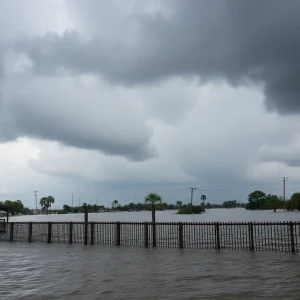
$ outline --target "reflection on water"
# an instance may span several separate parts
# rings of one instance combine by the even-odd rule
[[[300,267],[300,256],[284,253],[272,253],[226,252],[159,249],[100,247],[88,247],[63,245],[25,244],[12,244],[1,241],[0,246],[0,299],[6,300],[65,299],[81,299],[85,300],[104,299],[249,299],[300,299],[299,271]]]
[[[157,217],[156,218],[157,222],[176,222],[180,221],[187,222],[213,222],[217,221],[221,222],[242,221],[262,222],[273,221],[300,221],[300,212],[296,211],[292,212],[277,211],[275,214],[273,211],[249,211],[242,208],[235,209],[210,209],[200,215],[177,215],[175,211],[160,211],[156,212]],[[144,222],[151,221],[151,213],[146,211],[140,212],[129,212],[107,213],[95,213],[89,214],[89,220],[92,221],[131,221]],[[70,214],[66,215],[53,215],[23,216],[10,218],[11,221],[18,221],[22,222],[31,221],[67,221],[82,222],[84,218],[83,214]]]

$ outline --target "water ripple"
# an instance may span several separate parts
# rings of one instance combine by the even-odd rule
[[[0,246],[0,264],[1,268],[0,277],[0,300],[10,300],[75,299],[91,300],[102,299],[248,299],[300,299],[300,287],[298,280],[300,273],[300,256],[287,253],[274,253],[222,252],[191,250],[180,251],[168,249],[147,249],[103,247],[89,247],[64,245],[26,244],[13,244],[2,242]]]

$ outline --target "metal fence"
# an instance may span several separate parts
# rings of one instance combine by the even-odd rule
[[[0,219],[0,233],[4,233],[6,230],[6,224],[5,219]]]
[[[300,248],[300,222],[256,223],[180,223],[151,223],[145,222],[141,223],[135,222],[92,222],[88,223],[66,222],[51,222],[47,223],[43,222],[32,222],[28,223],[10,222],[6,228],[5,233],[1,233],[1,239],[13,242],[30,242],[62,243],[92,245],[107,245],[135,247],[152,247],[185,248],[226,250],[276,251],[298,252]]]

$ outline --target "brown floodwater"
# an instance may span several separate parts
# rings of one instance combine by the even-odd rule
[[[105,299],[230,299],[300,299],[300,286],[299,282],[300,268],[300,255],[288,253],[265,252],[211,251],[166,249],[122,248],[106,246],[92,246],[53,244],[31,244],[0,242],[0,300],[23,300],[80,299],[86,300]]]

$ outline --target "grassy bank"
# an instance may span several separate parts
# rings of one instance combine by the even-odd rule
[[[200,205],[196,206],[186,205],[187,206],[183,206],[178,210],[177,214],[200,214],[204,212],[205,212],[205,208],[204,207]]]

